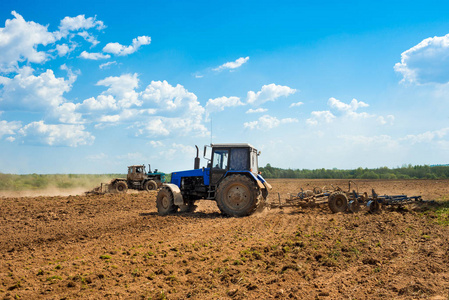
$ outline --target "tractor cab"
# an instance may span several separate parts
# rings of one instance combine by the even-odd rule
[[[134,166],[129,166],[128,169],[127,180],[130,181],[140,181],[144,180],[147,176],[146,175],[145,166],[143,165],[132,165]]]
[[[210,179],[209,184],[212,186],[217,186],[222,179],[231,173],[251,172],[257,176],[258,170],[258,153],[256,149],[249,144],[245,144],[212,144],[212,155],[210,163]]]

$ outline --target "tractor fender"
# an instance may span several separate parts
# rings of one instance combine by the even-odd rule
[[[264,181],[263,184],[267,191],[270,190],[272,190],[272,186],[266,181]]]
[[[163,186],[169,188],[173,195],[174,204],[178,206],[184,204],[183,198],[180,190],[178,186],[174,184],[169,183],[165,183]]]
[[[264,184],[264,182],[258,178],[261,175],[259,175],[256,177],[252,172],[247,171],[241,172],[236,172],[230,171],[226,173],[225,177],[229,176],[227,175],[237,174],[241,174],[246,176],[250,178],[256,183],[260,190],[261,189],[265,189],[266,187]]]

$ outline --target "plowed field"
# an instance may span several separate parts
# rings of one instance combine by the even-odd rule
[[[374,215],[366,212],[332,214],[327,207],[270,209],[245,218],[229,218],[221,216],[214,202],[201,200],[195,213],[180,213],[164,217],[157,215],[155,202],[156,192],[129,193],[124,195],[66,196],[0,197],[0,299],[228,299],[421,299],[449,299],[449,227],[437,224],[435,215],[422,212],[426,209],[421,205],[412,205],[399,209],[388,209]],[[378,193],[420,195],[426,200],[449,200],[449,181],[414,180],[410,181],[357,181],[361,190],[369,192],[373,186]],[[270,195],[270,201],[288,198],[288,193],[297,193],[300,187],[307,188],[332,184],[346,188],[346,180],[271,180],[274,189]]]

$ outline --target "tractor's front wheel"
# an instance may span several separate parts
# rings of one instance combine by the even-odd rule
[[[157,183],[153,180],[149,180],[145,182],[143,187],[145,191],[156,190],[157,188]]]
[[[226,177],[220,184],[217,190],[217,194],[216,199],[218,207],[223,214],[234,217],[243,217],[251,214],[257,209],[260,204],[260,190],[256,184],[248,177],[241,175],[231,175],[233,176]]]
[[[128,189],[128,187],[126,183],[127,182],[121,181],[117,182],[116,182],[114,186],[115,187],[115,191],[118,193],[126,193]]]
[[[171,191],[168,188],[164,187],[158,193],[156,202],[157,206],[158,214],[161,215],[167,215],[176,212],[178,208],[174,203],[173,195]]]

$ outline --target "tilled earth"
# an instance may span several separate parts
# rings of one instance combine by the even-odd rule
[[[422,205],[412,205],[396,209],[388,209],[374,215],[366,212],[332,214],[327,207],[270,209],[245,218],[229,218],[221,216],[214,202],[201,200],[195,213],[180,213],[164,217],[157,215],[155,202],[156,192],[129,193],[124,195],[8,197],[0,197],[0,299],[188,299],[268,299],[272,298],[291,299],[449,299],[449,226],[437,225],[435,216],[425,213]],[[357,181],[360,190],[370,192],[373,186],[379,194],[395,194],[422,195],[425,200],[449,200],[449,181],[414,180],[410,181]],[[271,180],[274,189],[270,195],[270,201],[289,198],[288,193],[297,193],[301,187],[307,189],[333,184],[346,188],[347,180],[282,180]]]

